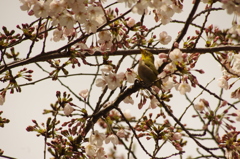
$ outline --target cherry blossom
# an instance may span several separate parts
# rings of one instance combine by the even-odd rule
[[[86,23],[88,18],[87,11],[85,7],[81,7],[81,9],[80,9],[76,12],[74,16],[76,21],[82,24],[82,23]]]
[[[221,89],[222,88],[226,90],[228,89],[228,82],[225,77],[221,77],[221,79],[220,77],[218,81],[218,85]]]
[[[100,24],[103,23],[103,19],[101,20],[100,20],[103,16],[104,18],[104,13],[101,7],[97,6],[89,6],[87,9],[87,11],[90,16],[88,16],[92,19],[90,20],[95,20],[99,22]],[[101,21],[96,20],[98,19]]]
[[[52,16],[56,16],[60,13],[63,12],[64,8],[65,10],[65,5],[66,5],[64,1],[62,0],[52,0],[49,5],[49,15]]]
[[[62,14],[59,18],[59,23],[61,26],[65,26],[70,29],[72,29],[75,23],[75,19],[74,18],[70,13],[66,12],[63,13],[65,14]]]
[[[175,64],[171,62],[172,63],[167,64],[164,68],[164,71],[171,73],[172,73],[177,70],[176,65]]]
[[[127,82],[131,83],[135,83],[134,82],[137,76],[137,73],[132,69],[127,69],[127,71],[125,73],[126,78]]]
[[[65,39],[63,35],[63,31],[58,29],[56,29],[53,31],[53,35],[52,40],[55,42],[59,42],[57,41],[64,40]]]
[[[88,97],[89,93],[88,89],[83,89],[85,90],[81,90],[79,94],[82,98],[86,99]]]
[[[87,155],[91,157],[93,157],[96,153],[96,146],[94,144],[88,143],[85,145],[85,150]]]
[[[238,24],[236,23],[238,22],[233,22],[232,26],[233,25],[229,30],[228,33],[233,34],[238,34],[236,35],[240,36],[240,25]]]
[[[225,156],[227,159],[233,159],[233,155],[231,154],[234,153],[230,150],[227,150]]]
[[[105,140],[106,136],[105,134],[97,132],[99,131],[97,130],[95,130],[94,133],[91,134],[89,139],[91,144],[93,144],[97,146],[98,146],[98,147],[103,145],[103,141]]]
[[[177,89],[180,93],[180,94],[184,95],[186,93],[191,91],[191,88],[189,84],[185,82],[184,82],[180,83],[180,84]]]
[[[84,0],[63,0],[66,4],[67,2],[67,4],[71,9],[72,7],[72,10],[75,14],[79,12],[79,11],[83,11],[87,9],[86,8],[85,6],[87,6],[88,2]]]
[[[83,23],[83,25],[85,29],[86,33],[95,33],[97,30],[98,25],[99,25],[96,21],[92,20],[87,20],[87,21]]]
[[[174,11],[172,7],[172,1],[167,1],[169,2],[165,1],[158,10],[163,17],[165,16],[169,18],[173,16],[174,15]]]
[[[34,11],[34,15],[38,18],[41,17],[46,18],[48,16],[49,8],[49,1],[45,2],[43,1],[37,1],[34,5],[32,10]]]
[[[226,9],[228,14],[232,14],[235,13],[239,15],[240,13],[238,4],[237,6],[234,1],[230,0],[224,0],[222,1],[223,3],[222,8]]]
[[[134,103],[134,101],[131,96],[128,96],[122,101],[127,104],[129,103],[133,105]]]
[[[83,42],[79,42],[75,44],[72,48],[72,49],[79,50],[80,53],[83,54],[87,53],[91,55],[92,55],[91,51],[89,51],[89,47],[84,43]]]
[[[110,73],[113,69],[112,65],[104,65],[103,68],[99,69],[103,72],[106,73]]]
[[[20,1],[22,4],[20,7],[22,11],[29,11],[32,5],[38,2],[36,1],[38,0],[20,0]]]
[[[182,62],[183,60],[182,53],[180,49],[174,49],[174,50],[170,52],[169,57],[173,62]]]
[[[155,21],[158,22],[160,20],[163,25],[166,25],[167,24],[172,20],[170,16],[166,15],[168,14],[166,13],[162,10],[161,11],[161,7],[157,8],[156,7],[156,11],[155,9],[154,12],[156,16],[155,17]]]
[[[149,8],[148,1],[140,1],[133,7],[132,12],[135,13],[140,14],[140,15],[144,13],[146,14],[150,11]]]
[[[72,28],[64,27],[63,29],[63,33],[66,37],[71,36],[75,36],[76,38],[76,33],[74,28]]]
[[[238,59],[234,61],[232,69],[234,70],[232,71],[234,71],[238,74],[240,74],[240,60]]]
[[[7,71],[1,79],[7,87],[2,89],[12,93],[18,85],[22,88],[22,83],[17,84],[18,76],[29,77],[23,73],[15,75],[15,71],[11,72],[12,68],[19,64],[29,64],[33,61],[48,61],[55,77],[61,76],[71,64],[76,63],[96,67],[98,73],[100,65],[102,74],[101,78],[96,78],[99,74],[93,74],[96,87],[101,87],[104,92],[92,92],[98,95],[96,107],[89,111],[74,106],[71,96],[57,92],[58,105],[66,116],[79,115],[70,119],[59,129],[54,129],[56,133],[54,141],[46,145],[56,152],[62,148],[63,155],[74,154],[71,146],[71,141],[78,141],[73,150],[79,150],[80,155],[86,154],[85,158],[104,159],[108,157],[104,150],[103,143],[107,144],[111,142],[115,146],[119,143],[118,137],[125,138],[124,142],[129,141],[129,137],[140,137],[155,138],[155,136],[148,133],[145,129],[154,128],[153,130],[162,134],[156,134],[162,139],[168,139],[180,153],[170,151],[169,156],[181,156],[182,148],[187,141],[182,141],[182,134],[191,133],[193,129],[181,129],[184,127],[175,127],[166,122],[159,127],[159,120],[165,119],[172,118],[177,121],[179,114],[168,116],[167,107],[160,107],[163,102],[171,101],[169,106],[174,112],[176,108],[170,106],[175,92],[170,92],[173,87],[183,95],[191,91],[192,87],[196,86],[200,75],[191,74],[190,70],[202,73],[201,69],[195,68],[205,49],[210,51],[215,60],[222,65],[222,76],[218,81],[218,87],[225,89],[236,89],[231,93],[232,98],[240,99],[240,88],[236,87],[240,73],[240,55],[235,46],[239,41],[240,27],[237,21],[240,14],[240,0],[223,0],[219,1],[228,14],[235,14],[231,29],[221,30],[212,26],[206,27],[195,22],[203,34],[201,38],[197,39],[199,34],[187,37],[186,33],[191,34],[187,27],[191,24],[190,18],[204,18],[210,22],[205,15],[222,9],[216,8],[211,8],[210,0],[201,0],[206,10],[192,9],[196,16],[188,15],[189,20],[185,21],[185,30],[181,32],[182,27],[176,28],[176,33],[182,33],[174,44],[172,48],[161,48],[161,45],[168,45],[173,38],[164,30],[157,36],[159,26],[165,25],[171,22],[173,15],[182,11],[182,0],[118,0],[114,2],[109,0],[109,4],[102,4],[107,0],[21,0],[21,10],[28,11],[28,15],[34,15],[39,19],[31,23],[17,26],[24,33],[16,36],[3,28],[4,34],[0,35],[3,44],[3,52],[8,51],[1,57],[4,62],[2,69]],[[225,117],[215,113],[208,113],[209,103],[204,99],[194,102],[194,109],[202,115],[202,126],[204,130],[208,127],[215,126],[206,124],[209,117],[216,119],[214,124],[225,131],[223,137],[217,136],[217,140],[221,142],[221,151],[230,158],[235,156],[232,147],[227,147],[227,133],[234,129],[231,124],[233,118],[240,122],[240,109],[234,114],[228,114],[232,108],[224,109],[228,103],[224,96],[220,95],[206,85],[202,88],[199,82],[200,89],[210,96],[221,100],[223,104],[215,109],[223,109]],[[137,74],[132,68],[136,68],[137,62],[134,58],[132,64],[124,65],[123,58],[114,58],[114,54],[125,54],[124,49],[132,49],[125,55],[132,58],[132,54],[139,54],[139,47],[153,50],[154,55],[158,49],[168,53],[160,53],[154,63],[156,69],[161,68],[157,76],[161,82],[161,88],[152,85],[151,89],[130,84],[135,82]],[[128,109],[123,111],[124,118],[115,108],[122,108],[118,104],[123,101],[125,105],[129,103],[134,105],[133,97],[141,100],[135,106],[141,109],[149,101],[148,109],[157,109],[157,114],[156,118],[151,118],[156,115],[151,113],[142,116],[144,120],[136,123],[137,119],[132,115]],[[17,52],[14,51],[15,45],[29,39],[31,44],[30,49],[24,59],[19,58]],[[56,42],[64,39],[66,43],[50,50],[47,41],[47,35],[53,33],[51,40]],[[85,100],[89,97],[88,88],[79,92],[79,96]],[[206,48],[191,47],[198,41],[206,42]],[[42,45],[38,56],[35,52],[35,41]],[[5,94],[0,95],[0,106],[5,103]],[[133,13],[140,14],[137,22],[131,17]],[[123,3],[131,9],[118,8],[119,3]],[[150,15],[155,19],[155,24],[148,24]],[[43,135],[38,125],[35,120],[36,132]],[[96,124],[105,129],[104,133],[100,133]],[[145,126],[145,121],[152,121],[152,126]],[[61,141],[56,138],[66,134],[61,132],[68,132]],[[134,121],[123,124],[123,118]],[[191,99],[190,104],[197,98],[200,98],[201,94]],[[196,8],[199,1],[193,0],[193,4]],[[190,53],[184,53],[180,50],[190,50]],[[185,116],[192,113],[180,112]],[[12,58],[12,63],[5,63],[11,60],[6,58]],[[90,59],[97,56],[95,62]],[[154,94],[159,94],[160,101]],[[198,136],[200,141],[205,136]],[[58,57],[65,60],[57,61]],[[116,134],[109,134],[114,130]],[[35,37],[38,30],[39,36]],[[218,47],[215,52],[213,47]],[[142,109],[141,112],[149,113]],[[207,146],[206,150],[212,151]],[[125,68],[124,72],[118,72]],[[34,29],[35,24],[39,25]],[[127,151],[131,151],[129,146]],[[153,156],[149,152],[148,156]],[[65,141],[66,137],[70,139]],[[196,138],[187,138],[191,140]],[[207,38],[204,37],[206,32]],[[54,107],[50,108],[55,111]]]
[[[65,105],[63,109],[65,115],[67,116],[71,114],[74,110],[74,108],[68,103],[66,104]]]
[[[171,90],[174,86],[174,83],[172,78],[164,78],[167,80],[163,80],[162,87],[165,91]]]
[[[167,34],[168,33],[164,31],[160,33],[159,36],[159,41],[161,44],[166,45],[171,41],[172,37]]]
[[[125,131],[122,129],[121,129],[117,131],[117,136],[121,138],[123,138],[127,135],[125,135]]]
[[[105,156],[105,152],[103,147],[99,147],[98,149],[97,147],[96,156],[93,158],[98,159],[105,159],[106,157]]]
[[[205,108],[206,107],[203,101],[201,100],[196,104],[195,103],[194,108],[199,111],[203,111]]]
[[[105,139],[105,143],[108,144],[110,142],[112,142],[113,145],[117,145],[119,141],[118,142],[118,137],[116,135],[112,134],[110,135]]]
[[[98,42],[100,45],[101,50],[104,51],[108,50],[108,49],[110,50],[113,44],[112,41],[112,36],[110,32],[108,31],[101,31],[103,32],[99,32],[98,36],[99,38]]]
[[[102,43],[103,40],[103,42],[107,41],[112,40],[112,36],[110,32],[108,31],[102,31],[98,33],[98,37],[99,37],[98,43]]]
[[[149,109],[150,108],[154,109],[158,107],[159,103],[159,102],[154,95],[153,97],[152,95],[151,100],[149,105]]]
[[[110,72],[108,76],[105,76],[106,81],[109,89],[113,90],[116,89],[116,88],[121,86],[121,80],[122,82],[124,75],[125,77],[124,73],[120,73],[118,74],[112,73]]]
[[[96,82],[95,83],[97,87],[100,87],[105,88],[105,87],[107,84],[106,80],[101,78],[96,79]]]

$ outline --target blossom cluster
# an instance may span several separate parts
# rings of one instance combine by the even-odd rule
[[[232,87],[235,82],[234,82],[231,84],[229,84],[230,79],[233,78],[238,78],[240,74],[240,56],[239,54],[235,54],[231,52],[226,53],[228,54],[222,55],[224,56],[220,58],[222,66],[222,72],[223,76],[219,78],[218,82],[218,86],[226,90],[230,89],[230,87]],[[237,98],[240,99],[240,93],[239,89],[237,89],[232,93],[231,97],[233,98]]]
[[[157,0],[146,1],[130,0],[118,0],[118,2],[123,2],[125,3],[127,7],[133,7],[132,11],[141,15],[144,13],[149,14],[147,13],[153,12],[155,17],[154,18],[156,22],[161,21],[161,22],[163,25],[167,24],[172,20],[171,17],[176,13],[180,13],[182,10],[182,4],[177,0],[178,1],[164,0],[161,1]]]
[[[227,10],[228,15],[229,14],[233,14],[233,13],[239,16],[240,16],[240,1],[238,0],[221,0],[222,4],[223,3],[222,7]]]
[[[81,23],[84,28],[86,33],[95,32],[96,32],[97,28],[103,24],[106,20],[103,8],[95,3],[88,3],[87,1],[83,0],[76,0],[78,1],[72,0],[20,0],[22,4],[20,8],[24,11],[28,11],[29,16],[30,15],[34,15],[38,18],[42,17],[43,18],[51,17],[52,22],[52,26],[60,25],[65,27],[66,31],[70,32],[73,31],[73,28],[76,23]],[[55,35],[58,32],[62,32],[62,31],[61,27],[59,30],[55,31]]]
[[[107,22],[107,19],[114,17],[102,6],[103,1],[99,2],[92,1],[90,2],[83,0],[23,0],[19,0],[22,4],[20,8],[24,11],[28,11],[28,14],[36,16],[38,18],[48,18],[49,21],[51,21],[51,25],[56,27],[53,31],[53,36],[51,39],[56,42],[63,40],[67,37],[71,36],[76,38],[78,31],[75,29],[80,28],[80,32],[91,33],[96,33],[98,28]],[[157,22],[161,20],[161,24],[166,24],[170,22],[173,15],[182,11],[182,4],[178,1],[165,0],[161,1],[157,0],[149,1],[142,1],[132,0],[130,1],[120,0],[117,2],[125,2],[128,7],[132,7],[132,12],[142,14],[143,12],[147,13],[151,11],[154,15],[155,19]],[[109,31],[102,31],[99,35],[98,43],[100,44],[100,50],[103,51],[112,47],[113,34]],[[171,37],[167,36],[165,31],[160,36],[160,42],[164,45],[171,41]],[[135,20],[131,18],[126,21],[127,26],[131,28],[135,25]],[[121,28],[117,34],[116,33],[117,37],[121,36]],[[42,27],[41,33],[47,27]]]
[[[103,146],[103,142],[105,142],[107,144],[111,142],[113,145],[117,145],[119,141],[117,136],[113,134],[107,136],[103,133],[98,132],[98,130],[95,130],[90,136],[89,141],[85,146],[85,150],[87,155],[91,158],[99,159],[103,159],[107,158],[107,156],[104,150]],[[121,138],[121,136],[122,132],[119,132]]]
[[[111,90],[117,89],[116,88],[121,86],[123,81],[124,80],[125,80],[130,83],[132,83],[134,82],[137,75],[135,71],[131,69],[127,69],[127,71],[125,72],[115,73],[113,67],[110,65],[106,65],[101,69],[102,73],[102,78],[98,78],[96,81],[96,86],[99,87],[105,88],[105,86],[109,86],[107,87]]]
[[[170,52],[169,56],[165,55],[167,54],[161,53],[159,54],[159,58],[155,60],[155,67],[158,68],[165,64],[167,65],[163,68],[158,76],[158,78],[162,80],[162,87],[164,91],[170,91],[173,87],[177,88],[175,89],[181,93],[179,94],[184,94],[191,91],[191,87],[189,83],[190,81],[194,87],[196,83],[197,82],[189,78],[193,77],[189,71],[191,70],[190,66],[188,69],[187,65],[191,65],[191,63],[189,63],[194,57],[189,56],[185,53],[182,53],[181,49],[175,48],[174,50]],[[176,73],[181,74],[181,77],[179,83],[177,80],[177,76],[175,75]],[[168,57],[170,60],[170,62],[168,62]]]

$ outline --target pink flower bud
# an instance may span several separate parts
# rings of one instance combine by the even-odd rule
[[[177,132],[177,134],[176,132],[173,136],[173,140],[180,140],[182,138],[182,134]]]

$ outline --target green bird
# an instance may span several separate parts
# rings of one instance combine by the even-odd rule
[[[147,86],[151,85],[157,78],[158,73],[159,74],[154,64],[154,57],[152,53],[146,50],[142,49],[140,49],[141,51],[141,55],[142,55],[139,61],[138,70],[138,74],[140,78],[144,81]],[[157,86],[157,87],[161,89],[161,81],[158,81],[153,84]]]

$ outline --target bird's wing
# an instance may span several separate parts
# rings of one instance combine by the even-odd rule
[[[159,74],[155,66],[152,62],[144,61],[145,65],[150,68],[153,73],[157,76]]]

